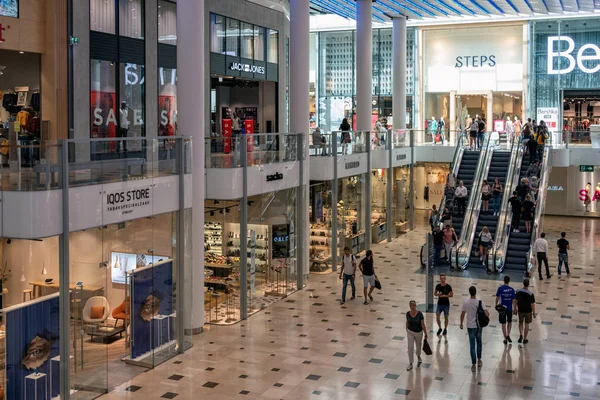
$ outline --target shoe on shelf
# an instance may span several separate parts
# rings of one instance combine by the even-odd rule
[[[444,329],[442,335],[445,336],[447,335],[447,329]]]
[[[406,369],[408,371],[409,371],[413,369],[413,365],[411,364],[409,364]]]
[[[522,343],[523,341],[523,336],[521,336],[523,335],[519,336],[518,343]]]
[[[510,336],[507,336],[506,338],[509,343],[512,343],[512,338],[511,340]]]
[[[483,364],[481,359],[479,359],[477,365],[479,366],[477,367],[482,367]]]
[[[440,336],[442,332],[442,328],[439,328],[437,332],[437,336]]]
[[[473,372],[476,372],[476,364],[473,364],[471,368],[472,373]]]

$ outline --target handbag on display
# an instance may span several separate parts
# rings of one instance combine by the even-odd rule
[[[425,340],[424,338],[423,343],[423,349],[422,347],[423,352],[427,355],[432,355],[432,351],[430,346],[426,338]]]

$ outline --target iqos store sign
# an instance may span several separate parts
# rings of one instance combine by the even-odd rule
[[[565,36],[550,36],[548,39],[548,49],[547,66],[548,74],[552,75],[567,74],[571,72],[577,67],[583,72],[588,74],[592,74],[600,71],[600,47],[591,43],[581,46],[578,51],[574,54],[575,46],[575,42],[571,37]],[[554,59],[566,59],[568,64],[566,68],[556,69],[554,66]]]

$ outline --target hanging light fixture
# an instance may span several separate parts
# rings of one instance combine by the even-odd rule
[[[48,274],[47,270],[45,266],[45,261],[43,264],[42,275],[46,275]]]
[[[24,268],[22,271],[22,275],[20,279],[21,282],[25,282],[26,280],[26,278],[24,274]]]

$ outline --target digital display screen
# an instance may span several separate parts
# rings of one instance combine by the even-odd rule
[[[19,18],[19,0],[0,0],[0,16]]]
[[[126,274],[133,269],[169,259],[168,257],[145,254],[122,253],[118,252],[112,252],[110,265],[111,275],[111,281],[114,283],[126,284]]]

